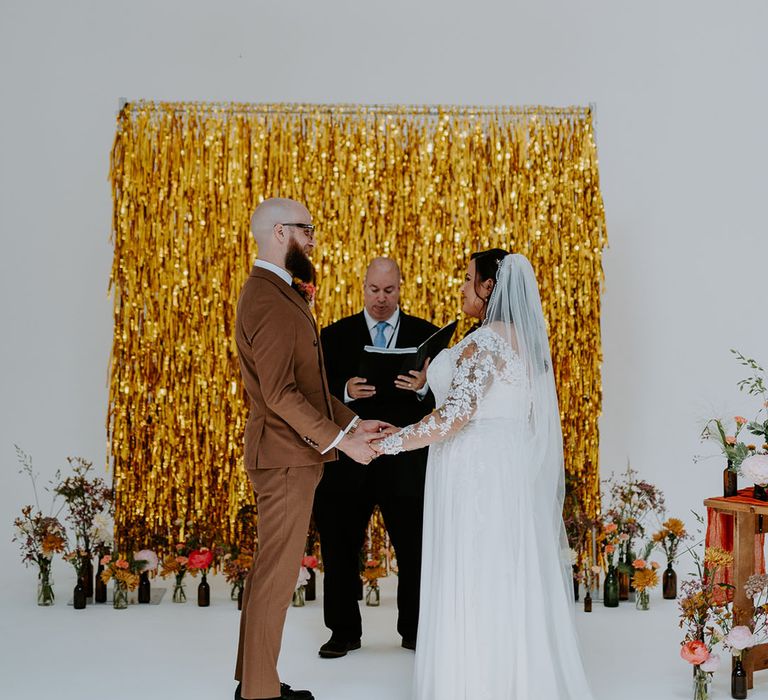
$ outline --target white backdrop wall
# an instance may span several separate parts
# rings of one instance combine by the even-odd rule
[[[485,104],[597,104],[597,141],[611,247],[605,254],[606,287],[602,325],[605,356],[601,456],[604,475],[627,461],[666,492],[671,511],[682,516],[720,488],[720,461],[694,465],[701,419],[713,409],[748,414],[755,404],[740,396],[734,384],[743,374],[727,351],[734,346],[768,361],[765,266],[768,256],[765,216],[768,94],[766,88],[768,5],[761,0],[727,3],[717,1],[573,2],[394,0],[384,3],[336,0],[110,2],[5,0],[0,4],[0,237],[0,398],[0,553],[15,556],[10,524],[16,510],[30,499],[28,483],[17,473],[13,442],[31,452],[45,479],[72,454],[104,464],[107,362],[112,330],[107,284],[111,259],[108,160],[119,96],[132,99]],[[29,575],[5,557],[4,573],[21,594]]]

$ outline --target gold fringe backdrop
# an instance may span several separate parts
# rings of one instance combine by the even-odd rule
[[[233,329],[236,299],[257,252],[249,231],[249,216],[263,197],[293,197],[307,205],[319,230],[315,261],[320,276],[316,315],[321,326],[362,308],[361,279],[368,261],[377,254],[397,258],[404,276],[403,308],[440,324],[457,315],[459,289],[470,252],[498,245],[527,255],[536,270],[549,327],[563,422],[567,475],[579,501],[589,516],[599,512],[598,423],[601,407],[600,295],[603,278],[601,256],[607,243],[591,112],[586,108],[359,107],[355,106],[146,103],[127,104],[119,115],[111,162],[114,257],[110,285],[115,301],[108,418],[108,458],[115,472],[117,539],[123,547],[137,547],[184,537],[188,521],[209,542],[236,538],[236,512],[253,498],[242,468],[242,437],[247,408],[238,368]]]

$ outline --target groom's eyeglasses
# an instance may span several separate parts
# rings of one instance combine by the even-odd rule
[[[316,231],[315,226],[311,224],[299,223],[281,223],[280,226],[287,226],[296,227],[302,229],[307,237],[314,238],[315,232]]]

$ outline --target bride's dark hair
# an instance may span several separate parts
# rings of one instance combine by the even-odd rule
[[[481,297],[479,286],[488,279],[492,279],[495,287],[500,262],[506,256],[510,254],[509,251],[498,248],[494,248],[476,252],[471,254],[470,259],[475,262],[475,270],[474,289],[477,296],[481,298],[486,308],[489,299]],[[478,322],[469,329],[466,335],[478,329],[482,324],[482,322]]]

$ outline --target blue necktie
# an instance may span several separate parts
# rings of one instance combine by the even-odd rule
[[[375,325],[376,333],[374,340],[374,347],[384,348],[387,344],[385,334],[385,330],[389,325],[389,323],[385,321],[380,321]]]

